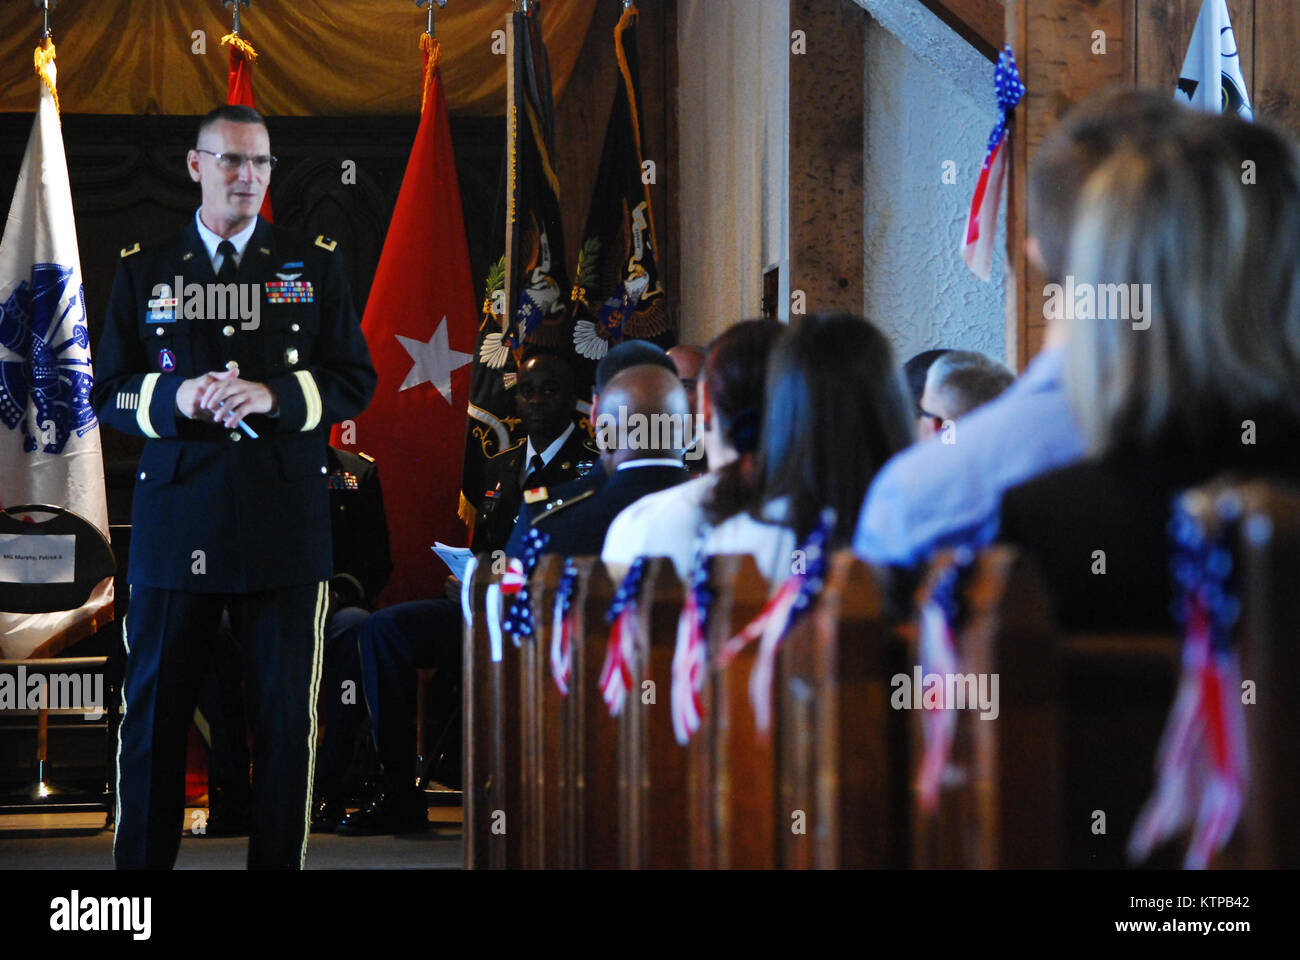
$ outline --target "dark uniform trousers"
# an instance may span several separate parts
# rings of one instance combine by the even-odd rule
[[[463,622],[460,603],[442,597],[397,604],[376,612],[361,625],[359,643],[363,682],[377,752],[383,766],[386,789],[393,792],[411,789],[415,781],[416,741],[417,668],[437,668],[441,671],[460,669]],[[486,493],[478,502],[488,508],[480,509],[472,545],[475,554],[488,554],[505,547],[525,493],[521,479],[527,442],[522,440],[485,464]],[[531,488],[564,483],[595,469],[598,452],[582,430],[575,429],[550,462],[525,478]]]
[[[305,856],[317,733],[315,705],[321,682],[324,619],[328,602],[327,582],[242,594],[201,594],[145,587],[132,588],[125,628],[128,656],[124,681],[118,763],[117,821],[113,852],[119,869],[170,869],[176,859],[181,838],[187,734],[223,609],[229,609],[232,631],[241,651],[254,737],[252,826],[248,856],[249,869],[300,869]],[[202,822],[184,825],[197,833]]]
[[[249,867],[299,868],[304,864],[315,737],[315,695],[320,683],[322,637],[332,571],[327,455],[329,426],[363,411],[377,382],[334,241],[311,239],[259,220],[239,262],[235,286],[241,316],[231,316],[194,222],[172,239],[123,249],[97,356],[92,400],[102,423],[146,440],[136,479],[128,576],[132,591],[124,626],[127,661],[120,732],[115,857],[118,867],[171,867],[183,828],[184,745],[222,610],[228,610],[235,639],[241,645],[256,735]],[[184,379],[237,366],[244,379],[267,384],[278,398],[277,416],[250,415],[246,421],[258,436],[184,418],[176,410],[175,396]],[[260,316],[242,316],[244,303],[260,305]]]

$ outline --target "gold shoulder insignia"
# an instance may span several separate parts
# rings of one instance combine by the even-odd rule
[[[337,245],[337,241],[329,238],[324,235],[319,235],[315,240],[315,245],[333,253]]]
[[[259,252],[264,255],[268,256],[271,255],[271,249],[264,247],[259,247]]]
[[[531,520],[531,524],[535,525],[547,518],[552,517],[566,508],[595,495],[597,491],[593,489],[589,489],[566,500],[560,499],[547,503],[544,511]]]
[[[187,251],[181,258],[182,262],[186,262],[194,258],[193,252]]]
[[[372,463],[376,462],[374,457],[362,451],[358,451],[358,455],[365,460]]]
[[[122,248],[121,250],[120,257],[124,259],[140,251],[142,246],[137,242],[131,246]]]

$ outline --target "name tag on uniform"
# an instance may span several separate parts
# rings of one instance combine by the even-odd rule
[[[148,303],[148,321],[154,323],[168,323],[175,322],[175,315],[178,299],[173,297],[150,299]]]
[[[280,280],[264,282],[263,286],[269,304],[304,303],[310,303],[314,301],[314,289],[311,281],[301,280],[287,281]]]

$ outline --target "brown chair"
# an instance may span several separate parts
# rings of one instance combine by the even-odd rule
[[[73,578],[65,582],[40,583],[0,581],[0,611],[33,614],[75,610],[85,604],[98,585],[116,573],[116,561],[108,540],[89,520],[65,508],[52,505],[19,505],[0,510],[0,534],[28,537],[72,537],[73,552]],[[90,803],[81,803],[51,782],[49,756],[49,708],[36,709],[36,780],[28,787],[0,801],[7,808],[21,809],[29,806],[50,812],[105,806],[110,797]],[[94,672],[107,673],[108,657],[54,659],[63,649],[92,634],[105,622],[91,619],[55,637],[49,637],[34,652],[34,657],[23,661],[0,661],[0,670],[24,665],[34,671]],[[98,723],[108,731],[107,704],[103,704],[105,718]],[[48,514],[45,520],[32,520],[31,514]],[[78,714],[76,710],[60,710],[59,714]]]

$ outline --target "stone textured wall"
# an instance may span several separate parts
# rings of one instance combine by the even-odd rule
[[[933,346],[977,350],[997,359],[1005,357],[1004,271],[1005,215],[1000,219],[993,274],[989,283],[980,282],[966,267],[959,252],[966,216],[996,113],[993,103],[992,66],[938,21],[939,33],[918,17],[927,32],[922,36],[912,32],[908,22],[889,24],[903,39],[874,20],[868,23],[865,47],[866,87],[864,258],[864,312],[889,335],[902,360]],[[956,184],[943,184],[944,161],[954,161]]]

